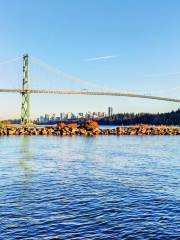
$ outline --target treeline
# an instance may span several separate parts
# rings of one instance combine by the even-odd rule
[[[174,111],[167,113],[159,113],[155,114],[147,113],[140,113],[136,114],[132,113],[128,113],[116,114],[110,117],[106,117],[98,121],[100,125],[129,125],[140,124],[159,125],[179,125],[180,127],[180,109],[176,110],[178,111]]]

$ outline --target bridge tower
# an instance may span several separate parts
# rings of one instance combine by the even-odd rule
[[[26,55],[23,55],[23,70],[22,87],[22,98],[21,115],[21,123],[26,124],[26,123],[30,123],[30,86],[29,69],[29,58],[28,54],[24,54]]]

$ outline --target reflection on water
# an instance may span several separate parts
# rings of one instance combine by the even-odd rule
[[[32,165],[32,156],[30,144],[31,144],[31,137],[25,136],[26,137],[21,137],[20,140],[21,141],[20,152],[21,157],[19,159],[19,164],[23,174],[27,177],[29,177],[32,173],[33,170]]]
[[[83,137],[65,137],[37,136],[25,137],[0,137],[0,144],[0,229],[0,239],[59,239],[178,239],[180,235],[179,225],[180,217],[180,177],[180,150],[179,146],[180,138],[175,136],[133,137],[128,136],[122,137],[113,136]]]

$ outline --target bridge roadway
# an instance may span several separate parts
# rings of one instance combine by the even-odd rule
[[[87,91],[69,90],[38,90],[32,89],[28,90],[16,89],[0,89],[0,92],[12,93],[18,93],[22,94],[23,92],[26,93],[28,92],[34,94],[64,94],[83,95],[89,95],[108,96],[117,96],[130,97],[139,98],[152,99],[156,100],[173,102],[180,103],[180,99],[164,97],[155,96],[147,95],[132,93],[115,92],[101,91]]]

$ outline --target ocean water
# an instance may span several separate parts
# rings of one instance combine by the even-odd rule
[[[69,239],[160,239],[180,239],[180,136],[109,136],[87,137],[63,137],[48,136],[12,137],[0,137],[0,239],[4,240],[19,239]]]

